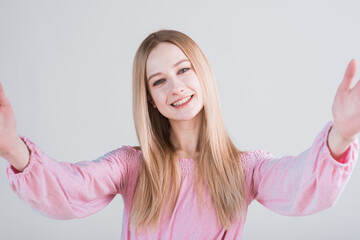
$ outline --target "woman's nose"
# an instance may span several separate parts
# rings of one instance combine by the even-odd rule
[[[176,95],[181,94],[183,93],[185,89],[185,85],[184,84],[181,80],[177,79],[173,79],[172,82],[171,86],[171,90],[170,90],[172,95]]]

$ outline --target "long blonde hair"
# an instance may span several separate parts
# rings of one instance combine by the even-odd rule
[[[130,225],[138,231],[146,227],[156,227],[163,211],[167,210],[167,217],[171,214],[175,206],[179,192],[181,180],[177,168],[174,149],[169,137],[171,127],[168,119],[149,103],[149,93],[146,82],[146,61],[151,51],[161,42],[168,42],[174,44],[181,49],[190,61],[203,89],[204,99],[204,106],[201,111],[202,121],[197,149],[195,176],[197,195],[202,203],[201,196],[205,186],[209,191],[214,205],[218,220],[224,228],[229,228],[235,219],[244,219],[246,209],[245,186],[243,172],[240,157],[241,152],[235,147],[228,135],[223,123],[217,91],[213,74],[210,65],[202,51],[192,39],[183,33],[172,30],[160,30],[149,35],[140,45],[135,56],[133,66],[133,114],[136,131],[142,153],[143,160],[134,195],[130,216]]]

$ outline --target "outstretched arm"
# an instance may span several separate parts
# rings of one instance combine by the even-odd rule
[[[252,198],[256,200],[266,207],[281,215],[297,216],[307,215],[315,213],[334,205],[344,189],[354,167],[358,156],[359,144],[357,139],[351,143],[345,152],[337,159],[333,158],[327,145],[328,134],[334,123],[330,121],[317,136],[311,147],[296,156],[292,156],[276,157],[269,153],[262,151],[254,151],[249,153],[248,157],[251,163],[249,168],[252,175]]]
[[[344,78],[337,91],[332,108],[334,121],[329,122],[326,126],[320,133],[310,148],[296,156],[287,156],[279,158],[275,157],[268,153],[262,152],[254,152],[252,158],[255,164],[252,170],[253,188],[252,186],[253,195],[260,203],[278,213],[286,215],[307,215],[320,211],[333,205],[336,201],[344,189],[349,178],[358,156],[359,145],[357,135],[360,130],[360,81],[356,83],[354,87],[350,88],[356,72],[357,63],[356,60],[351,60],[346,70]]]
[[[117,194],[126,194],[127,185],[130,174],[135,173],[139,157],[139,152],[129,146],[125,146],[109,152],[93,161],[83,161],[75,163],[59,162],[46,155],[43,151],[30,140],[25,137],[21,137],[30,151],[30,158],[28,166],[21,172],[17,171],[13,166],[8,165],[7,170],[7,176],[10,186],[17,195],[31,207],[46,216],[58,219],[68,219],[85,217],[95,213],[107,206]]]
[[[17,135],[15,118],[13,110],[0,82],[0,156],[6,159],[9,164],[7,168],[7,176],[10,186],[16,194],[30,206],[46,216],[59,219],[66,219],[84,217],[94,213],[105,207],[118,193],[122,194],[126,194],[128,178],[137,168],[140,159],[139,152],[128,146],[124,146],[108,153],[100,157],[93,161],[85,161],[74,163],[59,162],[49,157],[38,147],[31,141],[25,137],[20,137]]]

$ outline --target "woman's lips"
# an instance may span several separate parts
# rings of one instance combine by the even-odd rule
[[[185,105],[190,102],[193,97],[193,95],[187,97],[185,97],[180,100],[177,101],[171,104],[171,106],[176,107],[184,106]]]

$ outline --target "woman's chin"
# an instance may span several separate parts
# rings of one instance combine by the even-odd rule
[[[178,121],[176,122],[183,121],[194,121],[199,119],[199,117],[201,117],[200,111],[198,112],[189,113],[187,114],[185,113],[178,116],[174,116],[168,117],[168,118],[170,122],[173,121]]]

